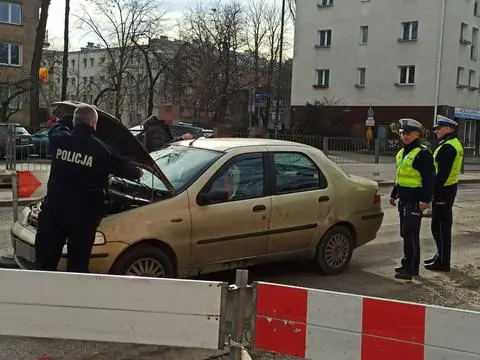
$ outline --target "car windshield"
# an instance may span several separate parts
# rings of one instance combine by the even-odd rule
[[[177,191],[182,189],[198,177],[202,172],[223,154],[220,152],[190,147],[172,145],[164,149],[150,153],[150,155],[154,160],[170,182]],[[144,176],[139,180],[143,184],[158,190],[166,191],[167,189],[164,183],[149,172],[144,171]]]

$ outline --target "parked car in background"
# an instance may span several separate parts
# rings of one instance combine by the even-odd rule
[[[51,128],[43,128],[33,134],[32,135],[33,144],[33,148],[31,152],[31,156],[42,158],[46,158],[50,157],[49,152],[49,141],[48,134]]]
[[[24,127],[19,124],[15,124],[14,130],[16,157],[22,159],[28,158],[32,150],[33,146],[32,136]],[[7,153],[7,145],[9,133],[9,126],[5,123],[0,123],[0,159],[4,159]]]
[[[354,249],[364,245],[375,239],[383,221],[383,213],[378,185],[375,181],[351,175],[345,172],[319,149],[299,143],[259,138],[216,138],[179,141],[149,154],[128,129],[110,114],[100,111],[97,136],[127,159],[144,169],[144,175],[137,183],[113,176],[109,181],[109,201],[106,205],[106,216],[99,225],[90,262],[90,271],[94,273],[156,277],[187,277],[246,266],[289,260],[306,260],[323,273],[333,275],[343,272],[349,265]],[[25,207],[11,229],[15,258],[20,267],[27,269],[32,268],[35,260],[35,239],[41,202],[37,202]],[[63,102],[58,105],[57,113],[73,112],[78,103]],[[64,270],[67,250],[65,246],[59,270]]]

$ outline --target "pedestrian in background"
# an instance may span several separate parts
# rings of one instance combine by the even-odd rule
[[[462,145],[457,137],[456,131],[458,126],[457,122],[444,116],[439,115],[436,120],[436,124],[433,129],[438,138],[439,144],[433,155],[436,173],[432,206],[432,218],[431,229],[437,248],[437,252],[433,258],[425,260],[425,269],[435,271],[450,272],[453,214],[453,205],[456,197],[458,186],[458,181],[463,162],[464,150]]]
[[[173,137],[170,126],[165,120],[161,120],[154,116],[150,116],[144,123],[144,129],[145,133],[144,140],[144,145],[149,153],[160,149],[168,143],[171,142],[183,140],[188,140],[194,137],[189,133],[184,134],[178,137]]]
[[[111,174],[131,180],[139,179],[142,174],[141,170],[111,153],[107,147],[96,135],[96,129],[98,118],[98,113],[94,108],[88,105],[77,106],[72,118],[65,118],[57,122],[49,132],[49,147],[51,155],[51,168],[48,182],[46,199],[42,205],[35,245],[36,251],[36,266],[37,270],[53,271],[57,270],[62,251],[67,239],[68,260],[67,271],[84,273],[88,271],[90,257],[95,238],[97,227],[105,213],[105,202],[108,183],[108,175]]]
[[[429,150],[421,144],[420,139],[422,124],[413,119],[399,119],[399,131],[403,147],[396,155],[396,178],[394,187],[391,193],[390,202],[391,206],[397,206],[397,199],[400,222],[400,233],[403,239],[404,247],[404,256],[401,262],[401,266],[395,269],[395,278],[405,280],[411,280],[413,276],[418,276],[420,261],[420,235],[422,212],[427,209],[432,198],[434,175],[433,157]]]

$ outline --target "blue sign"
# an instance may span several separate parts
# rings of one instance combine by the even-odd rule
[[[256,93],[255,96],[255,106],[258,107],[266,107],[267,105],[267,94],[261,93]]]
[[[463,108],[455,107],[455,118],[461,119],[472,120],[479,120],[480,122],[480,110]]]

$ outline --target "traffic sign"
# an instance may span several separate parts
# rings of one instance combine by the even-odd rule
[[[366,124],[366,126],[371,127],[371,126],[375,126],[375,122],[374,117],[367,117]]]
[[[256,93],[255,96],[255,106],[258,107],[266,107],[267,105],[267,98],[268,98],[267,94],[261,93]]]

